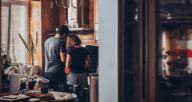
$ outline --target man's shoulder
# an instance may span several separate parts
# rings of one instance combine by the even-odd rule
[[[51,41],[49,40],[53,39],[53,37],[48,38],[45,42],[45,43]]]
[[[61,43],[65,43],[65,41],[59,38],[51,37],[49,38],[44,42],[47,43],[59,43],[57,44]]]

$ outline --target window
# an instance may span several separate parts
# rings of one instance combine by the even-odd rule
[[[20,39],[18,34],[22,34],[21,35],[27,42],[28,26],[28,19],[27,21],[28,13],[28,0],[2,0],[2,13],[1,17],[2,21],[2,40],[1,38],[2,43],[4,46],[3,50],[8,50],[9,52],[5,54],[8,54],[11,58],[12,63],[14,61],[18,63],[26,64],[27,62],[27,51],[24,45]]]

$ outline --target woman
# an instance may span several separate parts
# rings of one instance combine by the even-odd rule
[[[85,63],[88,67],[90,63],[90,57],[87,49],[82,47],[81,44],[81,40],[75,35],[71,35],[68,37],[67,46],[67,50],[68,48],[67,55],[66,66],[66,70],[69,70],[70,69],[69,73],[67,77],[67,84],[71,85],[75,86],[73,85],[78,85],[78,87],[81,87],[81,90],[79,94],[78,95],[78,96],[81,100],[83,88],[86,87],[87,87],[87,75],[85,69]]]

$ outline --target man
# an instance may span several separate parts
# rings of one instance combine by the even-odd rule
[[[63,25],[59,27],[58,30],[57,34],[53,37],[51,37],[45,41],[44,47],[45,49],[45,78],[49,79],[48,89],[49,88],[54,89],[56,91],[65,91],[64,88],[66,85],[66,78],[64,70],[65,69],[66,55],[66,44],[64,40],[66,40],[68,33],[69,35],[69,30],[67,26]]]

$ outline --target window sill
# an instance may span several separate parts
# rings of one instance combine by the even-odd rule
[[[95,29],[91,28],[69,28],[69,32],[71,33],[75,32],[79,32],[92,31]],[[50,31],[46,31],[45,35],[55,35],[56,33],[56,31],[54,30],[48,30]]]

